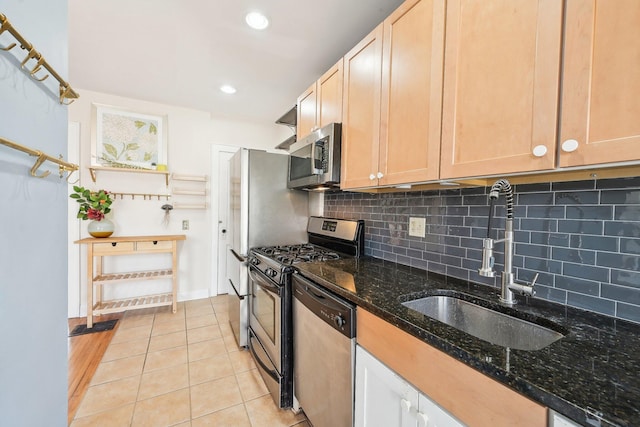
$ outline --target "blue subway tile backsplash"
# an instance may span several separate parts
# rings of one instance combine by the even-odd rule
[[[537,297],[640,323],[640,177],[629,178],[553,183],[514,185],[515,197],[514,221],[515,241],[514,269],[518,280],[529,281],[539,272]],[[482,238],[486,237],[489,208],[487,186],[461,189],[373,194],[367,193],[337,192],[325,194],[324,215],[330,217],[365,220],[365,251],[367,255],[471,281],[498,287],[500,278],[479,277],[477,269],[480,265]],[[502,238],[505,217],[504,198],[500,197],[495,207],[492,237]],[[425,238],[408,236],[409,217],[426,218],[426,234]],[[496,271],[501,272],[503,265],[502,244],[496,244]]]

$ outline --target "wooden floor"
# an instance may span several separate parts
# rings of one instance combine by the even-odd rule
[[[112,330],[81,335],[68,338],[68,425],[72,421],[93,376],[119,324],[119,321]],[[86,324],[86,318],[72,318],[68,320],[69,332],[76,326],[80,324]],[[124,313],[113,314],[100,316],[99,321],[103,321],[122,318]]]

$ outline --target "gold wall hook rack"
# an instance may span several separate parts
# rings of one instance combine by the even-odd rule
[[[79,166],[75,164],[64,161],[61,155],[57,158],[49,155],[39,150],[32,149],[11,141],[7,139],[0,137],[0,144],[4,145],[32,156],[38,157],[30,171],[31,176],[43,178],[49,175],[51,171],[45,171],[39,174],[38,175],[38,170],[43,163],[47,161],[57,164],[60,178],[63,178],[65,172],[69,172],[69,176],[74,171],[78,170]]]
[[[12,35],[20,44],[20,48],[27,51],[27,55],[20,63],[21,68],[25,68],[33,79],[42,82],[47,79],[51,74],[59,83],[59,103],[66,105],[72,103],[75,99],[79,98],[79,94],[72,89],[69,84],[59,75],[36,49],[13,27],[5,15],[0,14],[0,35],[6,31]],[[0,50],[9,51],[16,47],[17,43],[12,43],[5,47],[0,47]],[[35,75],[44,68],[49,73],[40,78]],[[35,65],[30,69],[25,67],[30,60],[36,60]]]

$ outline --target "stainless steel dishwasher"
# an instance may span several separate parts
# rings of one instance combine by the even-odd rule
[[[294,379],[294,394],[306,416],[314,427],[349,427],[353,425],[354,403],[355,331],[355,306],[347,301],[327,291],[295,272],[292,276],[293,286]]]

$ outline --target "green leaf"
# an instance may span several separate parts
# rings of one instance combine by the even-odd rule
[[[112,145],[107,143],[103,143],[103,147],[106,153],[107,153],[114,158],[117,158],[117,149]]]
[[[145,152],[144,157],[144,161],[148,161],[147,162],[151,160],[152,158],[152,153],[150,152]]]
[[[143,121],[135,121],[134,124],[137,129],[139,129],[145,126],[146,123]]]
[[[125,150],[130,151],[134,151],[139,149],[140,148],[138,143],[131,143],[126,145]]]
[[[149,133],[156,135],[157,135],[157,126],[152,123],[150,123],[149,126]]]
[[[70,195],[70,198],[75,199],[80,199],[80,195],[79,195],[75,193],[74,193]],[[79,202],[81,201],[79,200],[78,200]]]

